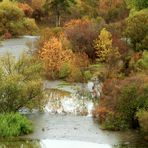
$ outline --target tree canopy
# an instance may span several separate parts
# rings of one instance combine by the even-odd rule
[[[45,9],[48,11],[49,10],[56,14],[56,26],[60,26],[61,25],[61,21],[60,21],[62,13],[67,12],[68,12],[68,8],[73,4],[75,3],[75,0],[47,0],[45,4]]]

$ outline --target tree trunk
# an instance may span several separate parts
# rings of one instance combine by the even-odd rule
[[[61,17],[59,12],[57,12],[56,21],[56,27],[60,27],[61,23]]]

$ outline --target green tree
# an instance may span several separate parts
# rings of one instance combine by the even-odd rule
[[[79,12],[81,15],[82,16],[86,16],[84,15],[91,17],[91,18],[95,18],[98,17],[99,13],[99,8],[98,10],[99,2],[98,0],[77,0],[77,8],[76,8]]]
[[[47,0],[45,4],[45,9],[48,11],[53,11],[51,12],[55,13],[56,17],[56,26],[60,26],[61,24],[61,17],[64,12],[68,12],[71,5],[74,4],[75,4],[75,0]]]
[[[42,73],[42,64],[35,58],[33,58],[29,56],[23,55],[17,60],[14,59],[12,55],[8,54],[7,55],[0,58],[0,84],[0,112],[15,112],[21,108],[24,107],[29,107],[31,108],[36,107],[40,107],[41,103],[41,100],[43,96],[42,89],[42,81],[41,77]]]
[[[144,9],[144,10],[139,11],[130,16],[127,20],[127,27],[125,31],[126,38],[130,39],[131,44],[133,47],[133,49],[137,51],[142,50],[148,50],[148,9]]]
[[[148,8],[148,0],[127,0],[128,3],[131,7],[136,9],[139,10],[146,8]]]

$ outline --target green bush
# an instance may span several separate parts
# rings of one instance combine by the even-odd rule
[[[69,64],[65,63],[64,63],[61,68],[59,72],[59,78],[64,78],[68,77],[70,73],[70,69]]]
[[[145,24],[148,24],[148,9],[145,9],[137,12],[136,12],[127,19],[127,26],[125,32],[126,38],[131,40],[130,41],[130,42],[132,46],[135,51],[146,50],[148,50],[148,25]]]
[[[33,127],[31,122],[25,117],[21,115],[18,113],[8,113],[4,114],[0,114],[0,136],[3,137],[17,136],[31,133],[33,131]]]
[[[135,126],[137,125],[134,125],[135,123],[136,112],[140,109],[144,109],[148,107],[148,99],[147,101],[148,95],[148,85],[147,85],[140,87],[138,83],[138,85],[132,84],[128,84],[128,86],[126,86],[121,89],[121,93],[119,97],[118,104],[118,111],[121,113],[122,119],[123,120],[128,124],[126,125]]]
[[[39,30],[39,29],[36,24],[34,19],[28,18],[24,18],[23,23],[24,29],[23,33],[24,31],[24,34],[35,35],[36,35],[36,34]]]
[[[84,79],[80,68],[77,67],[73,67],[71,70],[71,72],[68,78],[68,81],[75,82],[82,82],[83,80]]]
[[[136,115],[138,118],[139,123],[142,131],[145,133],[147,133],[147,137],[148,135],[148,123],[147,125],[148,121],[148,111],[146,110],[139,110],[136,114]]]
[[[37,32],[37,28],[38,29],[35,23],[32,19],[25,18],[24,12],[19,8],[16,2],[12,2],[8,0],[6,1],[0,2],[0,21],[0,36],[6,35],[4,34],[7,33],[11,33],[13,37],[14,36],[18,36],[26,34],[30,34],[31,35],[35,33],[33,32]]]
[[[15,60],[13,56],[9,54],[5,56],[0,58],[0,112],[15,112],[21,108],[22,107],[29,107],[31,108],[36,107],[40,107],[42,101],[41,101],[43,97],[42,82],[42,64],[36,58],[27,56],[28,55],[23,55],[17,60]]]
[[[144,51],[143,54],[142,58],[139,60],[138,60],[136,64],[138,68],[143,69],[148,69],[148,51]]]
[[[83,72],[85,73],[82,75],[84,75],[84,79],[87,81],[91,79],[92,77],[92,73],[88,70]]]
[[[148,141],[148,110],[142,109],[143,110],[139,110],[136,114],[137,119],[138,117],[139,126],[140,124],[140,129],[143,135],[144,139]]]

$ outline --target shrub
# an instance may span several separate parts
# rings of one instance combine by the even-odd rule
[[[23,27],[24,25],[23,29],[24,27],[23,34],[36,35],[36,34],[39,30],[39,29],[36,24],[34,19],[26,18],[23,20]]]
[[[44,4],[45,4],[45,0],[32,0],[31,3],[31,7],[34,9],[41,9]]]
[[[146,0],[127,0],[127,2],[131,8],[133,8],[137,10],[140,10],[148,7],[148,1]]]
[[[69,76],[70,72],[70,65],[68,63],[64,63],[61,67],[59,73],[59,78],[67,78]]]
[[[136,66],[141,69],[148,70],[148,51],[144,51],[142,55],[142,58],[137,61]]]
[[[94,59],[95,57],[95,51],[93,45],[93,40],[97,38],[97,35],[99,31],[102,27],[105,24],[103,20],[100,21],[98,25],[97,22],[96,22],[92,20],[86,19],[80,19],[76,20],[72,20],[69,22],[65,24],[64,29],[64,33],[68,40],[71,42],[72,46],[72,50],[75,52],[85,52],[88,56],[90,58]]]
[[[148,9],[144,9],[144,10],[139,11],[130,16],[127,20],[127,27],[125,31],[125,34],[126,38],[130,39],[131,44],[133,48],[133,50],[137,51],[144,50],[148,50],[148,36],[147,38],[148,32],[148,25],[145,24],[148,24]]]
[[[111,0],[113,1],[107,0],[100,0],[99,3],[99,8],[101,16],[103,16],[107,22],[113,22],[121,20],[127,17],[128,15],[128,10],[126,6],[126,4],[124,0]]]
[[[99,122],[101,123],[105,122],[106,117],[109,111],[105,108],[107,107],[97,107],[95,111],[93,113],[96,118],[98,118]]]
[[[89,64],[89,60],[87,55],[84,53],[74,53],[73,56],[72,60],[71,58],[70,69],[70,73],[68,77],[68,80],[72,81],[83,82],[81,81],[86,81],[84,75],[83,71],[87,68]]]
[[[147,125],[148,119],[148,111],[144,110],[139,110],[136,114],[137,117],[142,131],[145,133],[148,133],[148,123]],[[148,136],[148,135],[147,134],[147,136]]]
[[[83,72],[83,73],[85,81],[87,81],[91,79],[92,77],[92,73],[88,70],[86,71]]]
[[[46,1],[47,0],[31,0],[30,3],[31,1],[31,6],[33,9],[33,16],[32,14],[33,18],[34,18],[38,21],[42,21],[42,19],[41,19],[44,15],[44,11],[43,7]]]
[[[24,17],[24,12],[18,7],[17,3],[16,3],[9,1],[2,1],[4,2],[0,2],[0,21],[1,19],[0,26],[1,26],[0,30],[0,34],[1,36],[8,32],[13,36],[17,36],[26,34],[31,33],[32,35],[32,32],[37,31],[36,29],[37,27],[34,21],[28,19]],[[29,27],[26,26],[29,24]]]
[[[46,73],[48,77],[53,79],[57,77],[59,74],[59,72],[64,63],[69,63],[71,60],[73,55],[72,51],[68,49],[63,49],[61,41],[57,38],[53,37],[50,39],[46,42],[45,41],[43,46],[39,51],[39,56],[43,61],[45,65],[45,67]]]
[[[31,122],[25,117],[21,115],[18,113],[7,113],[5,114],[0,114],[0,136],[2,137],[6,137],[17,136],[31,133],[33,131],[33,127]]]
[[[141,109],[146,109],[148,106],[148,99],[147,101],[148,95],[148,80],[146,76],[144,75],[135,75],[137,76],[132,76],[128,78],[122,79],[124,80],[116,79],[110,79],[105,81],[103,85],[102,91],[102,95],[100,99],[99,107],[97,107],[95,112],[95,116],[101,116],[99,108],[104,108],[109,111],[109,113],[105,115],[105,117],[102,124],[107,125],[106,128],[117,129],[122,129],[131,127],[136,128],[138,127],[138,122],[136,118],[136,112],[140,110]]]
[[[15,112],[19,110],[19,109],[23,107],[27,107],[31,108],[36,107],[40,108],[41,106],[43,96],[42,87],[42,65],[36,58],[27,56],[28,55],[23,55],[17,60],[15,60],[13,56],[9,54],[5,56],[0,58],[0,84],[0,112]]]
[[[83,77],[81,70],[79,67],[72,65],[71,66],[71,72],[68,78],[69,81],[72,82],[82,82],[84,78]]]
[[[148,123],[147,125],[148,119],[148,111],[144,109],[141,110],[139,110],[136,114],[137,119],[138,117],[138,123],[139,121],[141,131],[143,135],[144,139],[148,141]]]
[[[4,39],[11,39],[12,37],[11,33],[7,32],[4,34]]]
[[[126,25],[125,20],[122,21],[114,23],[109,23],[111,24],[106,25],[107,30],[112,34],[112,39],[113,47],[118,47],[120,53],[122,58],[124,59],[127,55],[129,52],[128,53],[129,49],[127,48],[129,48],[126,42],[123,38],[123,33],[126,27]]]
[[[65,41],[66,39],[61,34],[60,38],[52,37],[48,40],[44,42],[43,43],[43,47],[40,48],[38,52],[39,57],[41,58],[43,62],[45,67],[46,75],[49,79],[62,78],[66,78],[71,81],[78,81],[79,78],[77,79],[76,77],[81,77],[82,80],[82,76],[81,69],[88,66],[89,62],[88,57],[85,53],[73,53],[71,49],[67,49],[67,45],[65,48]],[[76,69],[76,74],[75,72]]]
[[[148,69],[148,52],[146,51],[142,51],[144,52],[135,52],[132,56],[129,61],[129,64],[128,69],[130,73],[139,72],[147,73]]]
[[[18,7],[24,12],[25,16],[30,17],[32,16],[33,10],[28,4],[24,3],[18,3]]]
[[[50,38],[55,37],[59,38],[61,35],[61,30],[63,30],[59,27],[51,28],[47,27],[42,29],[41,28],[41,33],[40,42],[43,43],[46,41],[48,41]]]
[[[148,107],[148,103],[147,99],[148,95],[147,93],[148,89],[148,85],[146,86],[140,86],[140,84],[128,84],[128,86],[123,86],[125,87],[121,89],[121,96],[120,94],[118,102],[119,104],[118,109],[121,114],[122,118],[127,124],[128,125],[135,128],[138,126],[137,119],[135,118],[136,116],[136,112],[140,109],[144,109]]]

